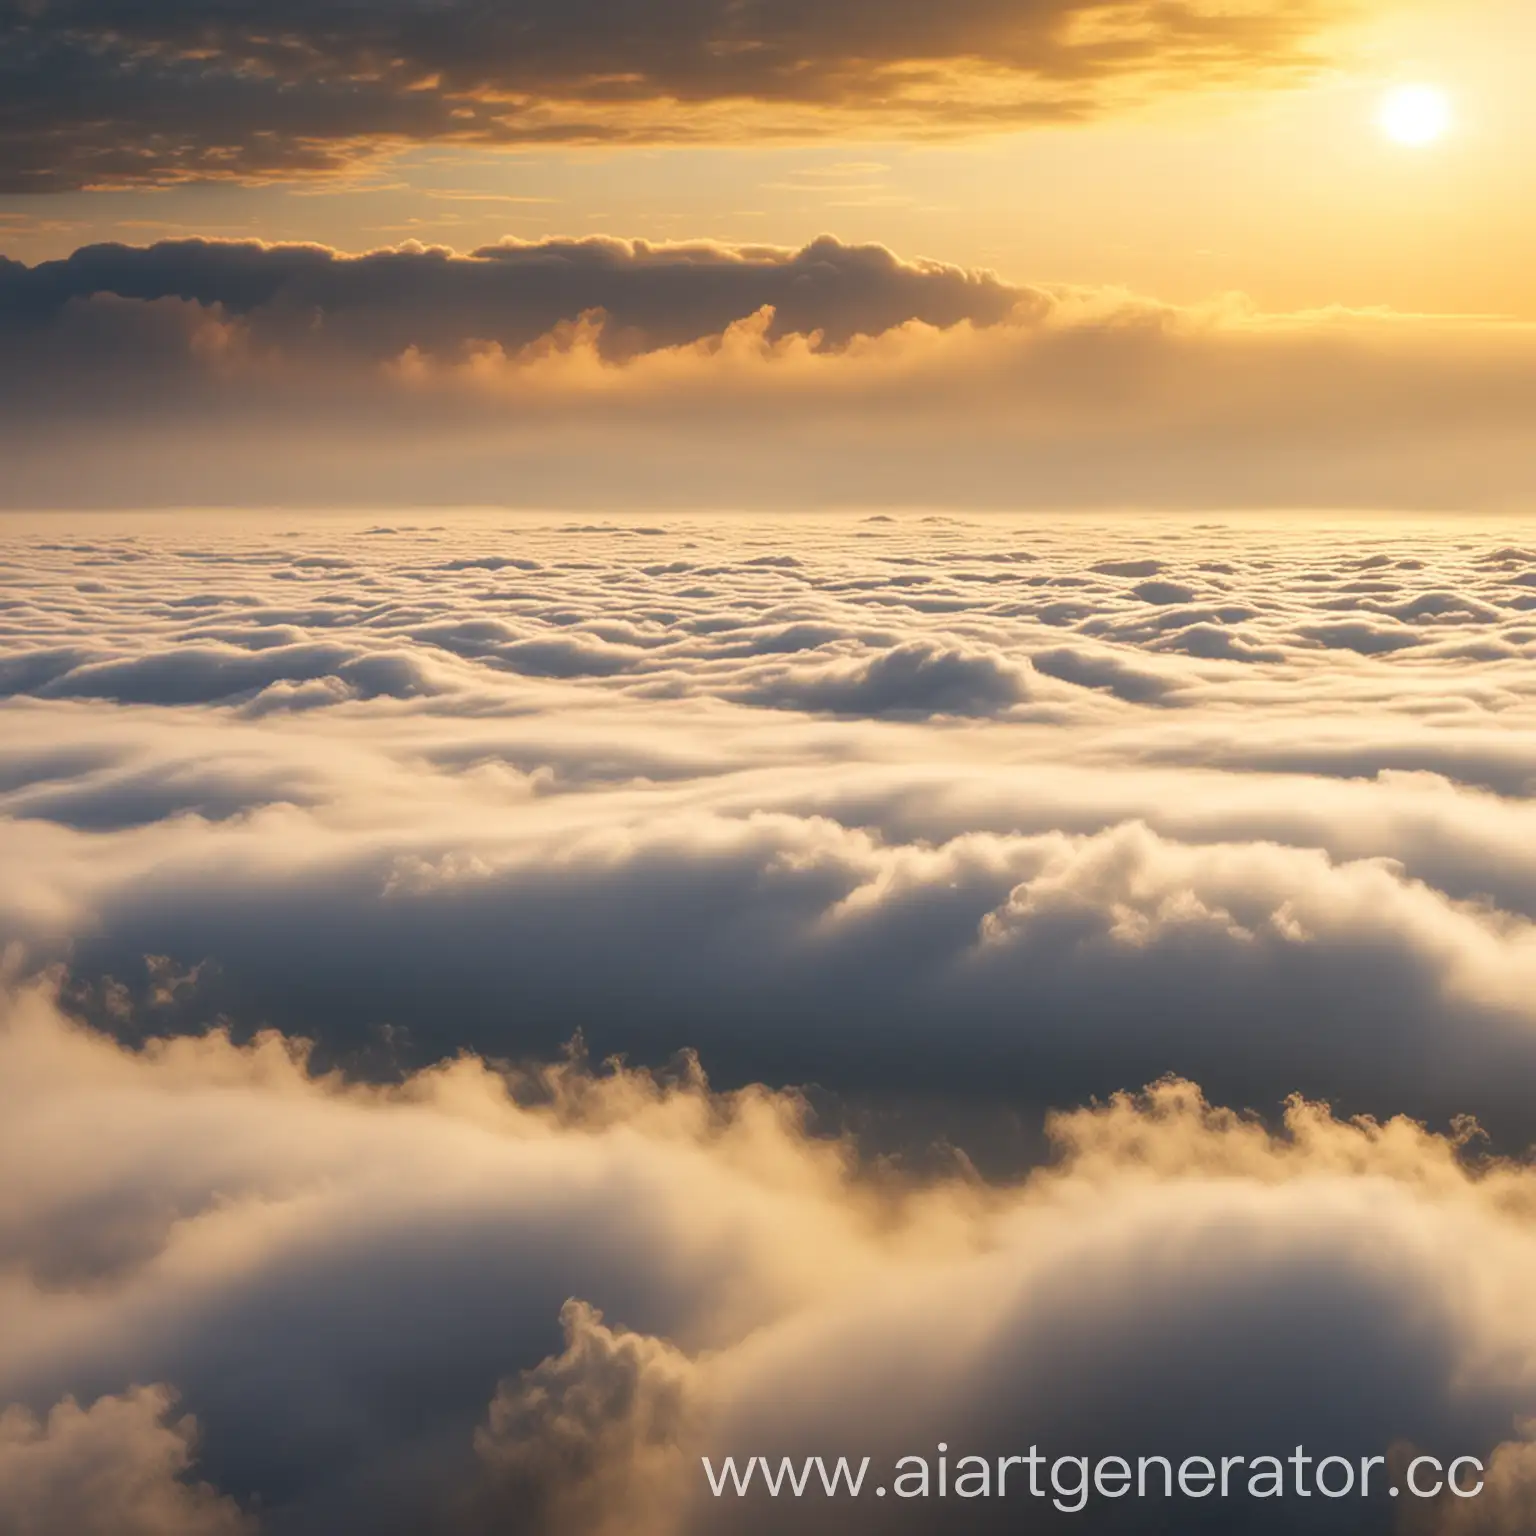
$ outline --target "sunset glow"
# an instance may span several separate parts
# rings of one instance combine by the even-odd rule
[[[0,0],[0,1536],[1503,1536],[1536,1533],[1536,101],[1530,0]]]
[[[1424,147],[1444,136],[1451,124],[1451,108],[1446,94],[1436,87],[1424,85],[1401,86],[1389,93],[1382,103],[1379,119],[1383,131],[1396,142],[1411,147]]]

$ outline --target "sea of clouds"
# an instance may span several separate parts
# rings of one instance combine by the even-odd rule
[[[1365,1531],[1521,1536],[1536,1517],[1536,1169],[1536,549],[1515,520],[661,515],[639,519],[434,512],[384,518],[254,513],[8,517],[0,529],[0,1404],[0,1533],[33,1536],[506,1532],[587,1536],[1016,1529],[1025,1517],[1100,1532]],[[1098,1505],[1069,1518],[1035,1506],[709,1499],[699,1455],[922,1453],[941,1440],[982,1450],[1223,1455],[1313,1445],[1322,1453],[1481,1455],[1490,1491],[1470,1504]]]

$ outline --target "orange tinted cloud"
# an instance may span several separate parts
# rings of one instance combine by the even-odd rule
[[[371,155],[415,143],[508,144],[736,141],[855,132],[904,135],[985,131],[1096,115],[1128,95],[1291,78],[1320,64],[1329,27],[1352,9],[1344,0],[1176,0],[982,0],[894,5],[865,0],[651,0],[632,6],[601,0],[521,0],[506,6],[459,0],[430,6],[402,0],[368,6],[239,0],[214,11],[186,0],[46,0],[10,17],[0,38],[0,74],[8,106],[0,131],[0,192],[218,179],[253,181],[335,175]]]
[[[142,249],[91,246],[64,262],[0,268],[0,319],[10,344],[0,372],[13,504],[116,500],[365,500],[821,504],[856,503],[1422,506],[1513,505],[1536,488],[1527,424],[1536,398],[1536,330],[1511,321],[1340,310],[1266,316],[1239,298],[1183,308],[1112,290],[1030,287],[825,237],[800,250],[597,240],[499,244],[466,257],[417,247],[345,259],[325,249],[188,241]],[[93,458],[59,449],[83,433],[102,450]]]

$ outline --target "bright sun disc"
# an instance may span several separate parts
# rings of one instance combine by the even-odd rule
[[[1424,146],[1440,138],[1450,126],[1451,117],[1450,104],[1444,92],[1435,87],[1422,85],[1406,85],[1391,91],[1382,104],[1379,121],[1384,132],[1397,143],[1412,146]]]

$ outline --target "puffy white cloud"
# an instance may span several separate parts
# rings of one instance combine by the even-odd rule
[[[1510,1146],[1536,1137],[1526,1090],[1536,1045],[1529,997],[1536,874],[1530,848],[1528,557],[1495,526],[1320,529],[1237,522],[1221,535],[1171,520],[1052,527],[1024,520],[571,525],[487,515],[445,525],[172,520],[125,538],[115,522],[13,524],[0,839],[31,878],[4,891],[0,927],[34,965],[68,959],[82,1008],[123,1031],[277,1022],[347,1059],[425,1061],[466,1044],[496,1054],[550,1053],[574,1033],[651,1062],[697,1046],[721,1081],[811,1082],[895,1112],[929,1106],[896,1140],[978,1136],[972,1111],[1022,1114],[1179,1070],[1225,1099],[1274,1107],[1295,1088],[1378,1113],[1477,1114]],[[1416,644],[1372,655],[1325,650],[1306,636],[1312,624],[1389,607]],[[1241,660],[1168,648],[1202,626],[1246,647]],[[156,1001],[143,956],[161,956],[199,983]],[[1029,1135],[1007,1130],[989,1155],[1028,1160]],[[1190,594],[1173,606],[1146,602],[1151,579]]]
[[[515,1533],[689,1535],[790,1528],[775,1502],[710,1499],[697,1456],[1054,1449],[1064,1454],[1254,1454],[1304,1441],[1331,1455],[1475,1454],[1491,1464],[1485,1500],[1412,1512],[1452,1536],[1517,1536],[1527,1505],[1536,1349],[1529,1313],[1536,1046],[1530,554],[1499,525],[916,517],[580,522],[484,515],[8,519],[0,559],[0,859],[0,943],[10,979],[0,1029],[0,1402],[17,1404],[0,1442],[45,1492],[0,1522],[132,1511],[129,1486],[168,1531]],[[795,1505],[795,1530],[942,1531],[954,1510],[890,1500]],[[1243,1508],[1243,1530],[1390,1530],[1391,1507]],[[1413,645],[1334,649],[1311,627],[1398,625]],[[1167,1509],[1071,1517],[1093,1530],[1154,1531]],[[632,1070],[549,1063],[576,1032]],[[976,1504],[966,1529],[1018,1525],[1017,1503]]]
[[[1210,1106],[1179,1081],[1053,1117],[1054,1162],[1018,1182],[907,1178],[806,1133],[796,1101],[758,1089],[718,1097],[690,1070],[671,1081],[569,1066],[504,1077],[468,1057],[384,1089],[311,1074],[292,1045],[274,1036],[244,1050],[215,1035],[132,1051],[64,1021],[45,992],[10,998],[0,1033],[7,1182],[0,1224],[7,1246],[0,1393],[45,1401],[116,1391],[87,1412],[65,1403],[43,1427],[13,1413],[0,1444],[27,1472],[0,1497],[24,1497],[68,1455],[78,1472],[43,1507],[104,1531],[233,1531],[234,1509],[187,1479],[186,1436],[165,1426],[165,1396],[126,1391],[133,1379],[174,1378],[207,1432],[199,1473],[254,1499],[270,1530],[717,1531],[789,1528],[780,1504],[709,1498],[698,1456],[871,1455],[880,1469],[943,1442],[982,1454],[1261,1454],[1297,1444],[1353,1458],[1404,1446],[1491,1462],[1501,1511],[1526,1494],[1516,1428],[1536,1383],[1527,1276],[1536,1257],[1536,1199],[1529,1165],[1481,1158],[1467,1132],[1440,1138],[1407,1121],[1348,1122],[1296,1100],[1278,1129]],[[804,1501],[793,1509],[794,1529],[947,1530],[950,1509]],[[126,1466],[161,1525],[103,1525]],[[1393,1508],[1384,1499],[1325,1517],[1316,1529],[1387,1529]],[[1089,1529],[1157,1530],[1165,1510],[1143,1508],[1125,1524],[1100,1506],[1082,1520]],[[968,1508],[982,1530],[1017,1526],[1018,1500]],[[1310,1528],[1291,1499],[1273,1529]],[[1242,1504],[1244,1522],[1267,1530],[1265,1507]]]
[[[834,664],[812,672],[790,665],[771,671],[766,670],[737,696],[745,702],[813,711],[872,716],[986,715],[1002,711],[1029,698],[1026,668],[995,655],[918,641],[882,650],[869,659]]]

